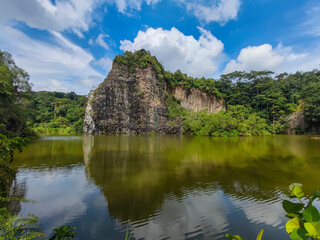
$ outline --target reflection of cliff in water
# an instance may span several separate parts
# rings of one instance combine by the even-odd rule
[[[291,182],[303,182],[307,192],[313,191],[314,186],[319,185],[320,180],[312,177],[318,174],[319,165],[316,143],[310,141],[310,138],[303,136],[285,136],[241,138],[216,138],[173,136],[84,136],[83,143],[83,149],[87,175],[101,188],[108,201],[108,208],[111,215],[125,221],[129,219],[136,220],[149,218],[161,207],[166,196],[174,194],[178,198],[182,198],[186,192],[201,190],[207,190],[213,191],[221,189],[226,194],[239,199],[250,198],[257,200],[270,200],[277,197],[278,190],[285,191]]]

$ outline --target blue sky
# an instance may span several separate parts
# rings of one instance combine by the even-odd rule
[[[128,50],[132,51],[144,48],[151,51],[163,64],[166,70],[174,71],[178,69],[194,77],[211,77],[218,78],[221,74],[234,71],[271,70],[277,73],[284,72],[308,71],[320,67],[320,0],[208,0],[90,0],[0,0],[0,49],[9,51],[18,65],[29,73],[34,90],[74,91],[81,94],[86,94],[102,82],[111,68],[114,56]]]

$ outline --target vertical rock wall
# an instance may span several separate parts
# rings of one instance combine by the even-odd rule
[[[153,66],[149,64],[144,68],[137,68],[132,71],[125,65],[120,66],[114,64],[106,79],[101,83],[97,89],[90,92],[86,108],[83,133],[96,134],[134,134],[149,133],[153,132],[158,133],[176,133],[181,131],[181,126],[173,126],[168,124],[166,100],[167,90],[166,82],[158,79]],[[191,111],[198,111],[206,109],[210,113],[215,113],[225,109],[224,103],[216,100],[216,98],[196,89],[187,92],[183,87],[179,87],[171,92],[176,98],[181,99],[181,105]]]
[[[143,69],[138,68],[131,74],[126,66],[120,66],[114,65],[108,76],[105,80],[97,89],[90,93],[84,123],[84,132],[92,134],[97,133],[117,133],[121,134],[130,133],[136,134],[147,133],[154,131],[158,133],[165,133],[167,124],[165,98],[163,82],[159,81],[151,65]]]
[[[226,106],[225,105],[222,101],[218,101],[215,97],[216,96],[208,95],[208,94],[197,89],[192,89],[188,92],[184,87],[178,86],[180,87],[175,88],[173,92],[173,96],[181,101],[181,106],[187,109],[195,112],[205,110],[209,113],[216,113],[222,110],[226,110]]]

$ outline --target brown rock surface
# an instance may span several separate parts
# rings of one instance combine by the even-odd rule
[[[172,94],[176,98],[181,100],[181,106],[187,109],[195,112],[204,110],[206,109],[208,113],[216,113],[222,110],[226,110],[225,104],[221,101],[218,101],[215,96],[211,95],[209,95],[206,93],[197,89],[192,89],[188,93],[185,88],[180,86],[176,88],[175,88]]]
[[[131,73],[126,65],[119,66],[114,63],[112,68],[104,82],[96,89],[90,92],[86,109],[84,124],[84,133],[95,134],[138,134],[155,132],[160,134],[171,133],[176,133],[181,131],[181,122],[176,126],[172,126],[169,122],[167,115],[166,96],[171,93],[166,90],[167,88],[165,80],[159,80],[153,66],[149,64],[144,68],[135,68]],[[179,87],[172,92],[172,94],[181,100],[181,105],[187,109],[194,111],[199,111],[207,108],[209,113],[215,113],[225,108],[224,104],[216,100],[214,96],[209,95],[196,89],[192,89],[188,95],[183,88]]]

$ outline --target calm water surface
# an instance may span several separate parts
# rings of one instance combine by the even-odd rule
[[[77,227],[77,239],[124,239],[128,223],[135,239],[223,239],[226,233],[237,233],[248,239],[253,239],[262,227],[265,231],[263,239],[289,239],[284,228],[286,220],[280,202],[288,192],[288,185],[294,182],[303,182],[305,191],[309,194],[320,187],[320,140],[314,140],[307,136],[281,136],[234,138],[219,138],[176,136],[81,136],[77,137],[43,137],[28,146],[22,154],[17,154],[14,167],[18,169],[17,180],[15,188],[16,193],[38,203],[12,203],[11,208],[22,215],[33,214],[37,216],[45,233],[50,235],[53,228],[66,224]]]

